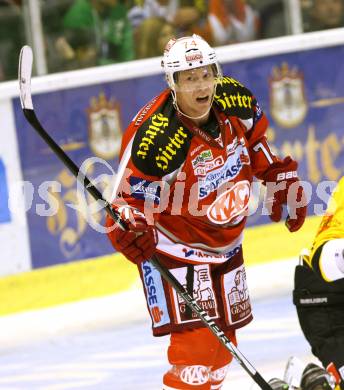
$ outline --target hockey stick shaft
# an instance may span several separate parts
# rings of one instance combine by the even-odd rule
[[[121,227],[125,229],[125,224],[117,213],[112,208],[110,204],[105,200],[100,192],[84,174],[80,175],[80,171],[78,167],[52,138],[43,127],[39,121],[33,108],[30,85],[32,64],[32,54],[31,49],[27,46],[22,47],[19,63],[19,73],[20,95],[21,102],[24,115],[27,120],[64,164],[94,198],[97,201],[101,201],[106,211]],[[196,301],[185,289],[169,270],[162,266],[155,255],[148,261],[159,271],[162,276],[176,291],[184,300],[187,305],[213,333],[251,377],[263,390],[272,390],[270,386],[236,347],[227,337],[214,321],[210,319],[206,312],[200,307]]]

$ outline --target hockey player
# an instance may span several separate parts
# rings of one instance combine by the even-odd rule
[[[245,225],[251,184],[254,176],[260,179],[267,185],[272,182],[273,186],[267,187],[272,220],[280,221],[283,205],[288,204],[290,213],[285,224],[292,233],[302,226],[306,214],[305,197],[296,172],[297,163],[289,157],[281,160],[271,152],[265,136],[268,122],[256,99],[248,89],[232,77],[223,77],[214,50],[198,35],[169,40],[164,52],[163,65],[169,87],[143,107],[132,121],[123,137],[119,175],[122,180],[113,206],[127,223],[129,230],[123,231],[108,218],[109,236],[114,247],[138,266],[152,322],[153,336],[171,334],[167,357],[172,367],[163,377],[163,389],[190,389],[199,390],[220,389],[232,357],[228,351],[189,309],[184,302],[149,263],[148,259],[155,253],[163,266],[167,267],[170,271],[225,332],[232,342],[236,343],[235,330],[250,322],[252,317],[242,253],[242,233]],[[292,196],[287,197],[289,188]]]
[[[332,282],[344,278],[344,177],[339,182],[331,198],[326,212],[322,220],[318,230],[309,256],[304,256],[304,259],[315,272],[324,280],[328,282]]]
[[[344,254],[344,177],[339,182],[331,198],[326,212],[322,220],[310,252],[304,251],[301,256],[302,264],[296,267],[295,276],[294,302],[296,306],[300,324],[306,338],[311,345],[313,354],[319,358],[325,368],[334,375],[341,389],[344,389]]]

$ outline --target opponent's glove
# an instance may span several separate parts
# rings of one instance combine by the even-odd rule
[[[122,230],[122,228],[115,223],[111,217],[107,216],[106,221],[106,227],[109,228],[108,236],[112,244],[117,251],[121,252],[133,263],[138,264],[150,258],[155,253],[157,242],[157,235],[154,227],[148,225],[144,214],[137,209],[128,205],[122,206],[112,205],[113,208],[119,215],[127,227],[127,230]]]
[[[281,218],[284,204],[286,204],[288,208],[288,216],[286,220],[286,225],[290,232],[298,231],[303,224],[307,213],[307,206],[305,204],[306,197],[302,186],[297,175],[297,162],[288,157],[287,157],[282,161],[273,163],[263,177],[263,184],[267,186],[267,191],[265,205],[268,209],[271,220],[275,222],[279,222]]]

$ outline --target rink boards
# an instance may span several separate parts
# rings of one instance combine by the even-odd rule
[[[63,265],[42,268],[32,271],[0,278],[0,294],[1,298],[0,315],[15,313],[25,310],[33,310],[94,297],[100,297],[121,292],[139,285],[138,274],[135,266],[124,259],[121,254],[114,254],[99,258],[73,262]],[[257,227],[247,228],[244,239],[244,250],[245,262],[248,269],[250,288],[253,295],[265,296],[274,291],[278,293],[292,285],[292,278],[293,268],[297,263],[297,255],[302,248],[309,246],[319,223],[319,217],[310,217],[299,232],[290,234],[283,223],[263,225]],[[267,263],[266,267],[258,267]]]
[[[116,261],[107,238],[88,225],[75,209],[78,204],[76,181],[26,123],[20,108],[17,83],[11,82],[0,85],[2,129],[3,140],[0,144],[0,157],[3,168],[0,173],[1,186],[8,190],[0,193],[0,239],[2,251],[0,266],[0,295],[8,297],[9,305],[2,298],[1,313],[17,311],[24,307],[47,306],[56,302],[80,299],[84,297],[104,295],[127,287],[135,280],[135,271],[128,262]],[[275,150],[281,155],[292,154],[299,162],[299,173],[312,192],[309,215],[321,214],[324,210],[329,193],[343,173],[344,168],[342,116],[342,106],[344,102],[344,71],[341,66],[344,58],[343,29],[221,47],[217,50],[224,72],[246,84],[253,91],[270,121],[268,137]],[[118,140],[126,126],[141,106],[165,87],[159,58],[59,74],[32,79],[33,101],[40,120],[52,136],[79,166],[92,155],[106,162],[93,164],[86,173],[94,180],[106,174],[105,182],[101,182],[101,190],[113,182],[118,162]],[[299,248],[310,245],[318,221],[317,217],[308,221],[308,226],[290,236],[283,225],[266,225],[269,219],[262,215],[262,207],[257,196],[252,205],[253,212],[248,221],[248,226],[259,226],[248,230],[245,241],[245,256],[248,262],[260,262],[297,256]],[[96,142],[99,123],[94,118],[101,110],[109,129],[101,142]],[[49,194],[47,188],[51,189],[58,207],[56,212],[49,216]],[[100,212],[93,216],[99,226],[103,224],[104,214]],[[30,296],[29,286],[33,284],[37,295]],[[84,211],[90,199],[84,197],[82,203]]]

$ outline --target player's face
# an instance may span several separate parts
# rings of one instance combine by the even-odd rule
[[[211,65],[179,72],[175,90],[176,92],[177,103],[180,109],[187,115],[194,117],[200,116],[208,111],[213,99],[215,81],[215,77]]]

